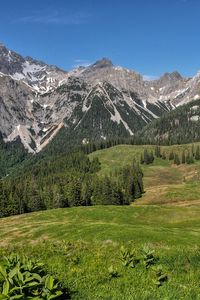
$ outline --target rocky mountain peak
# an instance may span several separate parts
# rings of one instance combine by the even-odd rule
[[[91,67],[92,68],[96,68],[94,69],[99,68],[105,68],[112,67],[113,65],[112,61],[107,58],[102,58],[102,59],[95,62]]]
[[[168,73],[166,73],[162,76],[161,76],[160,80],[167,83],[167,82],[178,81],[183,79],[183,78],[180,74],[179,72],[175,71],[174,72]]]
[[[90,136],[94,138],[108,137],[116,134],[131,135],[143,126],[160,116],[165,112],[173,109],[177,106],[200,97],[200,75],[187,79],[183,78],[177,71],[170,73],[165,73],[160,79],[148,82],[143,80],[141,75],[133,71],[113,64],[108,58],[103,58],[88,67],[80,67],[69,72],[62,71],[58,68],[28,57],[23,57],[0,44],[0,98],[1,102],[0,117],[0,132],[6,142],[13,141],[19,136],[22,142],[29,152],[40,151],[58,132],[60,128],[73,135],[79,132],[84,138]]]

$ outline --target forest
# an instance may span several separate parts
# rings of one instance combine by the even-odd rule
[[[140,197],[144,191],[142,179],[143,175],[139,164],[133,161],[132,166],[120,169],[117,174],[110,174],[110,176],[100,177],[96,174],[101,168],[99,160],[96,158],[90,161],[86,154],[82,152],[77,152],[65,155],[42,159],[38,159],[37,163],[35,157],[24,165],[23,168],[19,169],[0,181],[0,215],[1,217],[41,210],[77,206],[104,205],[127,205],[131,202]]]

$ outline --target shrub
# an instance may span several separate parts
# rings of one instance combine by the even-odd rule
[[[134,268],[135,268],[135,267],[139,262],[139,258],[138,260],[137,255],[135,249],[131,250],[127,249],[123,247],[121,247],[121,258],[123,266]]]
[[[159,287],[163,285],[163,283],[167,281],[168,279],[168,277],[166,273],[165,274],[161,265],[157,265],[159,266],[154,266],[153,269],[154,273],[154,277],[153,281],[156,286]]]
[[[119,277],[119,274],[117,270],[111,265],[108,269],[109,277],[111,278],[115,278]]]
[[[68,295],[66,290],[62,286],[60,282],[45,271],[44,264],[39,262],[31,260],[25,257],[20,258],[18,255],[12,254],[4,259],[4,263],[0,264],[0,299],[13,299],[11,300],[20,299],[35,299],[39,300],[41,299],[45,300],[56,299],[68,299]]]
[[[155,264],[157,260],[154,254],[154,250],[150,249],[148,246],[144,246],[142,250],[142,252],[143,262],[147,270],[150,266],[151,266]]]

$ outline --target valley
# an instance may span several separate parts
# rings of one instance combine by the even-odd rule
[[[148,80],[138,72],[119,66],[114,65],[110,59],[103,58],[87,66],[80,66],[69,71],[64,70],[29,57],[24,57],[0,44],[0,294],[0,299],[33,299],[120,300],[199,299],[200,227],[200,72],[192,77],[183,77],[176,71],[165,74],[153,80]]]
[[[143,165],[142,169],[144,173],[144,188],[145,192],[142,197],[136,200],[132,205],[152,204],[185,205],[199,204],[200,198],[200,163],[198,160],[193,164],[186,164],[174,165],[172,161],[156,158],[152,164],[148,165]],[[120,145],[115,147],[94,152],[90,156],[91,158],[98,157],[101,163],[101,169],[98,175],[103,176],[112,172],[119,168],[132,163],[132,158],[135,157],[139,160],[141,154],[145,148],[154,151],[155,147],[150,145],[142,146]],[[192,150],[192,144],[184,144],[186,145],[161,146],[161,152],[165,152],[168,156],[171,151],[177,153],[181,156],[182,151]],[[193,143],[197,147],[200,143]]]
[[[118,206],[103,205],[79,207],[62,208],[19,215],[0,219],[0,244],[1,262],[3,257],[13,251],[18,254],[22,253],[30,258],[45,262],[48,271],[62,281],[63,286],[69,289],[71,299],[111,299],[115,300],[124,299],[181,299],[198,299],[200,291],[198,282],[199,276],[199,262],[200,214],[199,197],[200,191],[199,176],[200,164],[198,160],[191,164],[185,164],[175,165],[167,159],[155,158],[153,163],[146,165],[142,165],[144,186],[145,193],[130,205]],[[154,151],[156,146],[143,146],[120,145],[106,149],[96,151],[88,155],[92,161],[98,157],[102,168],[97,172],[97,176],[102,177],[110,173],[114,174],[118,169],[132,164],[133,158],[139,159],[145,148]],[[161,153],[165,152],[167,156],[172,152],[181,154],[183,150],[190,151],[200,143],[181,145],[161,146]],[[147,269],[145,266],[147,253],[153,253],[153,263]],[[135,265],[131,267],[129,260],[124,253],[131,253],[134,252]],[[158,270],[167,279],[158,287],[160,277],[156,277]]]

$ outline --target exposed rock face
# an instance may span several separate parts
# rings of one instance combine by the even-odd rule
[[[11,76],[14,80],[22,80],[26,83],[36,91],[42,93],[48,92],[54,89],[61,84],[62,79],[67,76],[67,72],[60,69],[55,66],[50,66],[42,62],[33,59],[29,57],[24,58],[20,55],[12,51],[7,49],[4,45],[0,44],[0,73]]]
[[[145,81],[141,75],[133,71],[120,67],[114,66],[111,61],[105,58],[86,68],[80,67],[74,70],[67,72],[28,57],[24,58],[0,44],[0,131],[3,135],[5,141],[13,141],[18,135],[29,152],[40,151],[58,132],[63,126],[73,134],[82,134],[84,138],[105,139],[112,136],[133,136],[135,132],[154,119],[160,117],[164,112],[169,111],[177,106],[188,102],[194,99],[200,98],[200,73],[190,79],[184,78],[177,72],[164,74],[160,79],[152,81]]]

